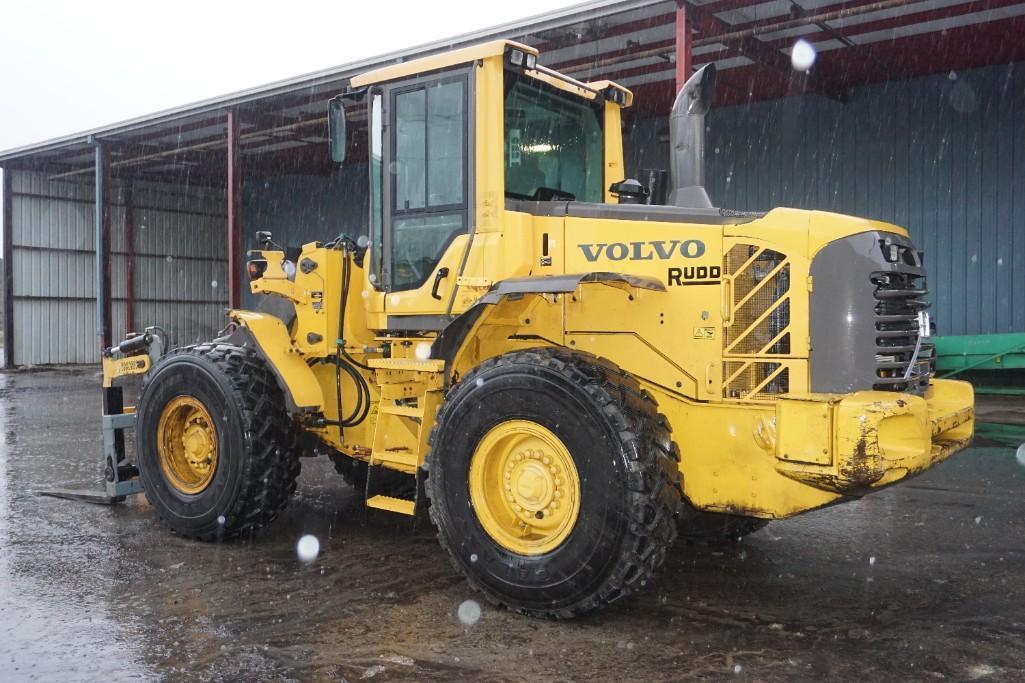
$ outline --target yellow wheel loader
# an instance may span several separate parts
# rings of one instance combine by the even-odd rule
[[[367,507],[410,516],[426,508],[456,569],[490,600],[526,614],[562,618],[598,609],[644,587],[676,538],[736,537],[773,520],[855,498],[913,476],[967,446],[974,430],[972,386],[935,378],[923,259],[901,227],[842,215],[781,208],[759,214],[714,208],[703,186],[703,121],[714,91],[714,68],[698,70],[679,94],[671,115],[670,193],[663,199],[624,175],[620,114],[633,94],[613,82],[580,82],[543,66],[534,48],[500,40],[389,66],[359,76],[327,106],[332,158],[339,163],[359,148],[369,177],[368,228],[306,245],[290,260],[265,232],[247,264],[251,290],[264,296],[257,311],[232,310],[221,337],[132,365],[112,352],[107,375],[146,373],[135,421],[140,482],[159,516],[177,533],[200,539],[229,538],[251,532],[274,519],[295,489],[301,455],[326,454],[364,493]]]

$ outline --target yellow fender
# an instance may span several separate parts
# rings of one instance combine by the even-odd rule
[[[243,331],[251,338],[260,354],[268,363],[285,395],[288,410],[291,414],[322,412],[324,401],[320,386],[314,374],[293,342],[287,328],[279,318],[268,314],[232,309],[227,316],[238,325],[239,331]]]

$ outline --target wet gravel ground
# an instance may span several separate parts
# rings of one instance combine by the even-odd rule
[[[1025,680],[1025,464],[1017,461],[1014,444],[980,444],[910,483],[854,502],[771,525],[738,544],[717,548],[677,544],[649,591],[596,617],[569,622],[537,621],[484,606],[480,621],[468,627],[457,618],[458,605],[476,597],[454,573],[428,527],[412,530],[408,522],[375,511],[364,523],[361,502],[324,461],[306,460],[297,495],[283,517],[250,542],[203,544],[178,539],[162,527],[141,496],[115,508],[37,497],[35,490],[48,487],[98,487],[99,406],[96,373],[0,374],[0,680],[486,680],[513,681],[579,680],[743,680]],[[294,546],[304,533],[320,539],[321,554],[310,566],[299,563]]]

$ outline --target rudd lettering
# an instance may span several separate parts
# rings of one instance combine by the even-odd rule
[[[721,266],[697,266],[695,267],[672,267],[668,268],[667,277],[667,285],[672,286],[710,284],[718,284],[721,276]]]
[[[631,260],[635,261],[668,260],[676,258],[692,259],[701,257],[705,252],[705,244],[699,240],[660,240],[658,241],[649,241],[585,244],[578,244],[588,262],[594,262],[603,257],[613,261]]]

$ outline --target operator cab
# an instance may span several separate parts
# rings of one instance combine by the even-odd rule
[[[631,103],[632,96],[626,89],[605,81],[587,85],[539,65],[535,49],[509,41],[497,41],[372,71],[352,79],[349,90],[331,101],[329,117],[332,159],[340,164],[354,145],[354,131],[367,129],[370,182],[369,281],[379,291],[404,292],[428,286],[436,295],[443,279],[456,275],[438,265],[456,238],[485,230],[505,206],[488,183],[501,182],[503,200],[511,202],[615,202],[616,196],[607,189],[623,178],[619,109]],[[503,150],[494,150],[492,140],[503,140]]]

